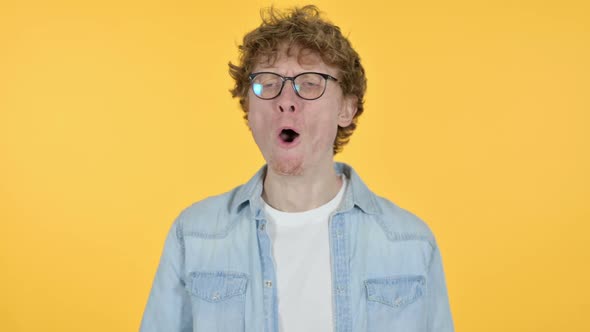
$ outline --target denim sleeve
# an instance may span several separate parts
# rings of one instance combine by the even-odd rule
[[[450,308],[444,273],[443,268],[441,255],[437,245],[433,251],[428,273],[428,279],[429,281],[426,293],[429,307],[428,310],[428,327],[427,331],[432,332],[450,332],[454,331],[454,327],[452,318]]]
[[[178,222],[172,225],[165,242],[164,248],[144,313],[141,324],[140,332],[169,332],[192,331],[192,321],[190,295],[186,292],[185,281],[183,276],[184,266],[184,248],[182,234]]]

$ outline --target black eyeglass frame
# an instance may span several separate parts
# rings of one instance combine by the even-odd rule
[[[316,72],[303,72],[292,77],[286,77],[276,73],[272,72],[257,72],[249,75],[248,77],[251,83],[255,78],[257,76],[263,74],[272,74],[281,78],[282,83],[281,87],[278,92],[277,95],[271,98],[264,98],[258,95],[253,91],[254,95],[259,98],[263,100],[271,100],[276,98],[281,95],[283,89],[286,81],[292,81],[292,87],[296,95],[300,98],[307,100],[314,100],[318,99],[323,96],[327,88],[327,84],[328,78],[338,83],[338,79],[328,74]],[[315,74],[319,75],[324,78],[325,84],[322,93],[318,97],[314,98],[308,98],[302,97],[296,89],[294,80],[298,77],[307,74]],[[253,90],[253,84],[250,84],[250,85]]]

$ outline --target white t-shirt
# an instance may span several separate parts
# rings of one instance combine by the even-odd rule
[[[268,220],[267,228],[272,244],[272,250],[276,271],[279,321],[279,328],[280,332],[319,331],[333,331],[332,306],[332,288],[328,221],[332,212],[336,210],[342,199],[346,185],[346,177],[342,176],[343,184],[337,195],[329,202],[317,208],[304,212],[290,213],[277,210],[265,203],[265,210]]]

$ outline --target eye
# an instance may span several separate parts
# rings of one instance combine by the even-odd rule
[[[309,87],[309,88],[319,86],[319,83],[315,81],[305,80],[307,81],[303,81],[300,85],[304,88]]]
[[[276,87],[281,85],[281,80],[276,77],[268,75],[262,75],[255,80],[255,84],[257,84],[261,86],[261,88],[266,89],[276,88]]]
[[[282,81],[279,76],[273,74],[267,73],[263,73],[256,76],[253,80],[252,85],[252,89],[254,93],[258,96],[263,97],[268,97],[280,90],[282,85]]]
[[[307,73],[309,74],[304,74],[298,77],[297,76],[296,82],[298,86],[302,89],[314,89],[322,86],[324,78],[319,75],[314,73]]]
[[[263,83],[264,88],[270,88],[274,87],[278,85],[278,82],[276,81],[268,81]]]

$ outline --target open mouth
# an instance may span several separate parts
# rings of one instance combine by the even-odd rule
[[[299,135],[300,134],[291,129],[284,129],[280,132],[279,136],[282,141],[286,143],[292,143]]]

